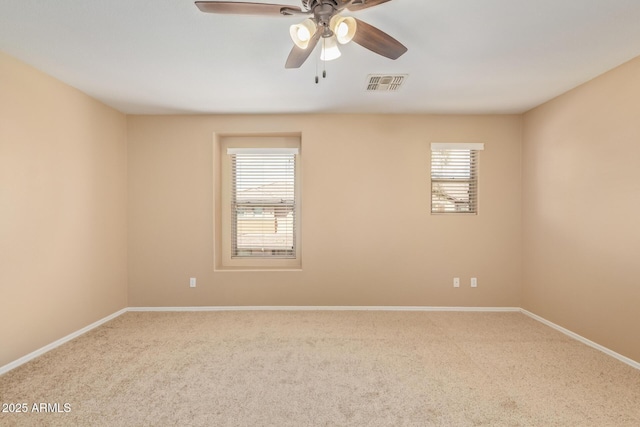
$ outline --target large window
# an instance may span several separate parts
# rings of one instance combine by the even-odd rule
[[[299,162],[300,140],[299,136],[231,136],[219,138],[216,151],[220,170],[216,186],[216,214],[220,218],[216,221],[215,262],[218,269],[242,269],[249,268],[284,269],[301,268],[300,249],[300,207]]]
[[[296,215],[295,178],[297,149],[279,148],[229,148],[227,152],[231,162],[231,242],[231,258],[296,258]]]
[[[431,197],[432,201],[431,208],[431,213],[456,213],[477,214],[478,208],[478,151],[484,149],[484,144],[470,143],[431,143]]]

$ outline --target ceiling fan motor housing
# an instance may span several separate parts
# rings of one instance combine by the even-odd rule
[[[312,10],[317,6],[322,4],[326,4],[330,5],[335,8],[339,7],[338,6],[338,3],[342,3],[341,1],[335,0],[302,0],[303,7],[307,10]]]

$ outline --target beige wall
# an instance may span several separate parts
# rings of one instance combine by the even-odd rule
[[[0,52],[0,367],[114,312],[127,306],[126,245],[126,116]]]
[[[640,57],[525,114],[524,119],[523,172],[523,208],[524,258],[523,303],[524,308],[628,357],[640,362],[640,180],[638,176],[640,157]]]
[[[521,116],[294,115],[286,116],[133,116],[128,118],[129,234],[129,306],[290,305],[392,305],[457,306],[520,306],[521,271],[521,209],[520,166]],[[213,272],[213,133],[300,132],[302,136],[302,272]],[[486,146],[480,157],[479,216],[430,216],[429,142],[463,142],[484,142]],[[462,288],[452,288],[452,277],[462,277]],[[469,282],[471,276],[479,277],[479,287],[471,290]],[[196,289],[188,288],[189,276],[199,279]]]

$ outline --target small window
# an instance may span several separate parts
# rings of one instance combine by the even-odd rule
[[[454,214],[458,213],[477,214],[478,196],[478,152],[484,149],[484,144],[470,143],[431,143],[431,212],[435,214],[439,213]]]

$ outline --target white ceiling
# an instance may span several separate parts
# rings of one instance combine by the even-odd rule
[[[381,57],[353,43],[342,47],[342,58],[326,63],[327,77],[315,85],[317,56],[315,52],[300,69],[284,69],[284,64],[292,45],[288,26],[301,21],[300,17],[265,17],[205,14],[199,11],[192,0],[0,0],[0,50],[20,59],[123,112],[134,114],[200,113],[522,113],[640,54],[640,0],[395,0],[351,15],[380,28],[406,45],[409,52],[395,61]],[[365,93],[367,74],[398,73],[410,75],[402,89],[395,93]],[[280,4],[300,6],[299,0],[274,0]]]

